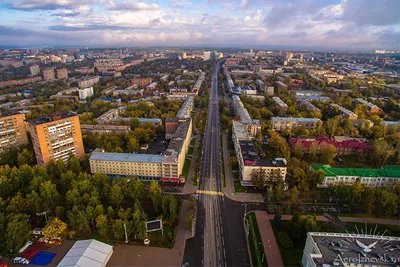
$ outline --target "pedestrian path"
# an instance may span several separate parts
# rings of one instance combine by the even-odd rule
[[[265,253],[268,265],[269,266],[279,267],[284,266],[280,252],[270,221],[270,215],[268,215],[266,211],[255,211],[256,218],[262,241],[264,248],[264,253]]]
[[[214,195],[219,195],[223,196],[224,194],[221,192],[206,190],[197,190],[196,193],[199,194]]]

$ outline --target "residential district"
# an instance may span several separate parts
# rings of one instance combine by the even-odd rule
[[[222,49],[174,49],[136,48],[114,49],[67,48],[63,49],[0,49],[0,264],[12,266],[23,264],[58,266],[382,266],[398,266],[400,259],[400,226],[399,222],[400,182],[400,51],[377,51],[369,53],[356,53]]]

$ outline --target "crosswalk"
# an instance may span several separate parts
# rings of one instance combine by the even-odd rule
[[[215,195],[219,195],[223,196],[224,194],[221,192],[206,190],[197,190],[196,193],[199,194]]]

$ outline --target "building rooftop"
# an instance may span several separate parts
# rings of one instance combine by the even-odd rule
[[[315,90],[296,90],[296,96],[320,96],[324,94],[324,92]]]
[[[285,117],[272,117],[271,119],[272,121],[276,121],[293,122],[291,121],[298,122],[316,122],[314,123],[321,121],[320,119],[316,118],[303,118]]]
[[[28,121],[29,123],[34,125],[38,125],[46,123],[63,119],[71,117],[77,116],[77,113],[73,112],[66,112],[66,113],[51,115],[53,116],[45,116],[32,120]]]
[[[305,100],[314,101],[312,100],[319,101],[329,101],[332,99],[326,96],[310,95],[297,95],[296,98],[298,100],[302,99]]]
[[[316,170],[321,169],[326,173],[326,176],[350,176],[369,177],[376,178],[381,177],[385,177],[400,178],[400,166],[384,166],[380,168],[376,169],[368,168],[349,168],[331,167],[330,165],[316,164],[311,164],[312,169]]]
[[[372,234],[331,233],[311,232],[307,234],[309,239],[312,241],[310,249],[312,252],[305,256],[309,258],[306,260],[314,261],[316,266],[358,266],[396,266],[396,262],[391,259],[397,260],[397,265],[400,257],[400,252],[398,248],[400,247],[400,238],[396,237],[391,237],[380,235],[372,228],[366,230]],[[349,259],[349,262],[341,261],[341,259]]]
[[[342,139],[339,137],[332,139],[330,137],[324,136],[318,136],[320,137],[316,137],[306,138],[308,137],[300,138],[290,138],[289,141],[293,148],[297,143],[301,144],[305,147],[310,147],[315,143],[319,145],[324,144],[322,143],[330,144],[336,147],[336,148],[340,148],[363,149],[367,149],[368,145],[364,142],[354,138]]]
[[[153,163],[162,163],[164,157],[163,155],[149,154],[142,154],[120,153],[114,153],[104,152],[100,153],[96,152],[90,156],[90,160],[107,161],[128,162],[132,162]]]
[[[188,96],[184,102],[181,108],[180,109],[177,113],[176,117],[182,119],[188,118],[190,117],[190,113],[193,107],[194,103],[194,96]]]
[[[285,160],[280,159],[270,160],[264,160],[259,158],[256,151],[252,141],[248,140],[239,140],[239,142],[242,154],[243,161],[245,166],[258,166],[273,167],[271,166],[280,167],[285,167],[286,165],[284,161]]]
[[[278,97],[272,97],[272,98],[279,107],[284,108],[288,108],[288,106],[283,100]]]

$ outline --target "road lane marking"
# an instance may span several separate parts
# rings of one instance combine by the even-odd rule
[[[211,195],[218,195],[223,196],[225,195],[221,192],[206,190],[196,190],[197,195],[198,194]]]

